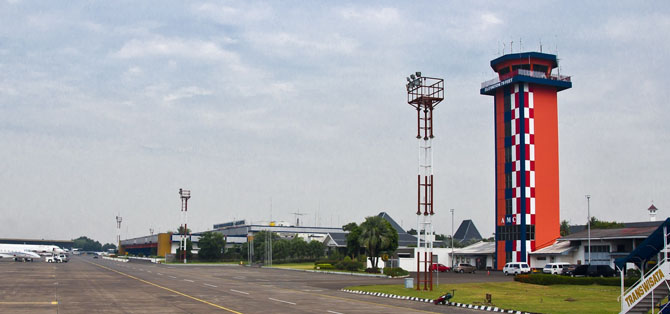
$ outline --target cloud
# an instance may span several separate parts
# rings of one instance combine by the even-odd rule
[[[219,24],[240,25],[271,18],[273,14],[272,8],[255,3],[253,5],[242,8],[237,8],[221,4],[205,3],[192,6],[192,11],[197,15],[207,18]]]
[[[386,25],[391,24],[395,24],[401,21],[401,16],[397,8],[367,8],[365,9],[350,7],[348,8],[342,9],[338,12],[343,18],[353,20],[375,24],[382,24]]]
[[[481,15],[481,20],[485,28],[489,26],[493,26],[498,25],[504,23],[497,16],[492,13],[486,13]]]
[[[171,93],[165,95],[163,99],[169,102],[185,98],[189,98],[197,96],[202,96],[211,95],[212,93],[211,91],[194,86],[180,88]]]
[[[317,55],[326,57],[333,54],[340,55],[346,55],[354,53],[359,45],[356,40],[337,34],[319,34],[319,38],[308,38],[297,33],[281,32],[267,32],[250,34],[247,39],[253,42],[258,46],[270,47],[265,49],[266,53],[278,54],[286,56],[303,55]]]
[[[195,39],[189,39],[157,37],[147,40],[134,39],[127,42],[114,54],[115,57],[122,58],[139,58],[155,56],[180,57],[191,59],[208,60],[223,60],[233,62],[239,61],[238,55],[222,48],[214,42]]]

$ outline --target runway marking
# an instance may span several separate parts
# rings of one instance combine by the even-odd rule
[[[329,310],[327,310],[327,312],[335,314],[344,314],[342,313]]]
[[[171,278],[176,279],[178,277],[172,276],[168,276]]]
[[[236,276],[237,277],[232,277],[236,279],[241,279],[241,280],[246,278],[242,277]]]
[[[90,262],[86,262],[88,263],[110,271],[112,271],[118,274],[125,276],[129,278],[134,279],[147,284],[173,293],[211,306],[217,308],[228,311],[229,312],[238,314],[242,314],[242,313],[222,306],[217,304],[212,303],[205,300],[200,299],[184,293],[168,288],[142,279],[116,270],[111,268],[94,263]]]
[[[293,305],[296,305],[296,303],[291,302],[277,299],[271,298],[267,298],[274,301],[281,302]]]
[[[152,273],[152,271],[148,270],[147,271],[148,273]]]
[[[193,280],[185,279],[183,280],[189,282],[195,282]]]
[[[157,275],[164,275],[161,273],[157,273]]]
[[[230,291],[231,291],[247,295],[250,293],[242,291],[241,291],[233,289],[230,289]]]
[[[57,305],[59,301],[34,302],[26,301],[27,302],[19,301],[0,301],[0,305]]]
[[[305,289],[301,291],[310,292],[320,292],[324,290],[316,289]]]
[[[308,294],[330,298],[341,300],[349,302],[356,302],[373,305],[386,307],[404,310],[412,312],[434,313],[436,314],[440,312],[435,312],[417,309],[391,305],[387,304],[378,303],[349,298],[333,296],[324,294],[305,292],[302,293]],[[287,289],[285,290],[289,290],[291,289]]]
[[[212,287],[217,288],[217,286],[205,283],[204,284],[204,285]]]

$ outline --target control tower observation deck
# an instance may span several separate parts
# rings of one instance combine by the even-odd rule
[[[496,255],[494,268],[500,269],[508,262],[529,262],[528,253],[552,244],[560,235],[558,128],[557,92],[570,88],[572,84],[570,77],[552,73],[558,66],[558,58],[554,55],[536,52],[525,52],[504,55],[491,61],[490,65],[499,76],[481,84],[480,94],[494,96],[495,162],[495,182],[496,190],[495,205]]]

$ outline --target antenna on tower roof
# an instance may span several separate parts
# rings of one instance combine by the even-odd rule
[[[542,43],[540,38],[539,45],[540,51],[542,54]]]

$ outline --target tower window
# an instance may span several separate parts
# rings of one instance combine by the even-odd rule
[[[526,70],[530,70],[530,64],[516,64],[518,65],[513,65],[512,68],[513,71],[520,69]]]
[[[548,67],[544,65],[533,64],[533,70],[537,72],[547,73]]]
[[[510,72],[510,71],[509,67],[506,67],[502,68],[498,71],[499,75],[504,75]]]

